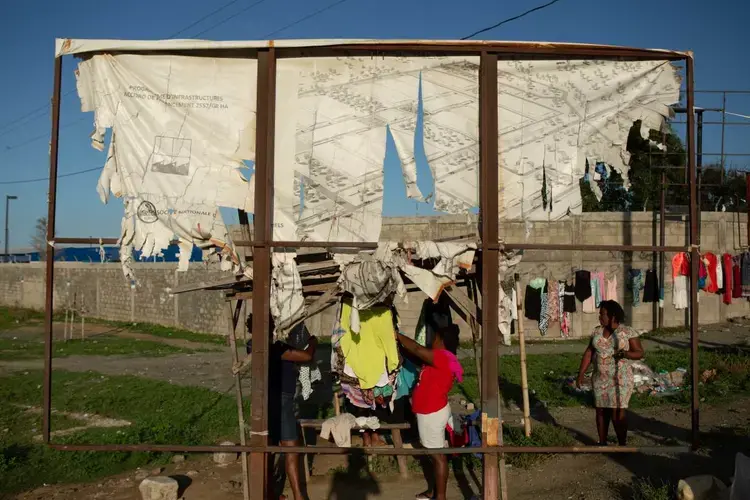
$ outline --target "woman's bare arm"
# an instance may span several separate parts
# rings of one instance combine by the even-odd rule
[[[434,361],[434,354],[432,350],[422,346],[414,340],[398,332],[396,336],[398,342],[408,353],[416,357],[425,363],[432,365]]]
[[[639,338],[630,338],[629,341],[629,350],[622,352],[624,358],[632,360],[639,360],[643,358],[644,354],[644,350],[642,346],[641,342]]]
[[[591,344],[589,344],[583,354],[579,369],[577,380],[577,384],[580,386],[583,382],[584,376],[590,365],[591,364],[594,352],[593,348]]]

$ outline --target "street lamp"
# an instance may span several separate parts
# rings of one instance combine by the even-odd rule
[[[6,195],[5,226],[5,258],[6,262],[10,262],[9,253],[9,204],[10,200],[15,200],[19,197],[11,195]]]

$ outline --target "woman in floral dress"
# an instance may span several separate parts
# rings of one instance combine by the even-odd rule
[[[639,360],[643,357],[644,351],[637,333],[633,328],[623,325],[626,316],[621,306],[615,301],[607,300],[601,302],[599,312],[600,326],[594,329],[591,340],[582,358],[577,381],[578,386],[582,385],[585,373],[593,361],[592,387],[594,395],[599,445],[606,446],[609,424],[613,423],[619,445],[626,446],[627,430],[626,410],[634,388],[634,379],[631,361]]]

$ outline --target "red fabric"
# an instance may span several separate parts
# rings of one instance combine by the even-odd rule
[[[683,252],[680,252],[675,255],[672,260],[672,264],[673,278],[680,275],[685,276],[690,275],[690,268],[688,254]]]
[[[723,263],[724,287],[723,300],[725,304],[732,304],[733,284],[733,277],[732,258],[730,254],[726,253],[722,257]]]
[[[450,366],[450,354],[447,350],[437,349],[433,351],[433,364],[424,366],[420,373],[418,382],[414,390],[412,398],[412,409],[415,414],[428,414],[436,412],[444,408],[448,403],[448,394],[453,385],[454,376]]]
[[[739,263],[733,260],[733,268],[732,295],[733,298],[738,298],[742,297],[742,286],[741,271]]]
[[[706,262],[706,266],[708,275],[708,281],[706,287],[706,292],[711,293],[717,293],[719,289],[718,287],[717,264],[717,257],[712,253],[707,253],[703,255]]]

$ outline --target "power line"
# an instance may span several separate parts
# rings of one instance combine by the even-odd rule
[[[4,147],[5,152],[14,150],[43,139],[50,139],[50,133],[46,133],[28,139],[22,142],[12,145]],[[87,119],[89,117],[85,116],[74,121],[61,125],[58,129],[63,129],[71,126],[81,122]]]
[[[508,23],[526,16],[532,13],[549,7],[560,1],[561,0],[553,0],[543,5],[541,5],[526,11],[514,17],[508,18],[493,25],[479,30],[465,37],[461,38],[461,40],[465,40],[470,39],[480,34],[494,29],[504,24]]]
[[[199,24],[203,21],[229,7],[234,4],[240,0],[230,0],[229,2],[209,13],[194,22],[171,35],[167,38],[172,39],[195,26]]]
[[[14,181],[1,181],[0,185],[5,185],[18,184],[38,182],[44,181],[48,181],[50,177],[45,177]],[[102,170],[103,166],[94,168],[63,174],[57,176],[58,179],[62,178],[69,177]]]
[[[303,22],[309,19],[325,12],[332,9],[350,0],[339,0],[333,3],[297,20],[278,29],[263,36],[262,38],[268,38],[278,33]]]
[[[267,0],[259,0],[237,12],[227,17],[215,24],[196,34],[191,38],[196,38],[224,24],[234,18],[250,10],[256,6],[260,4],[265,2]]]

